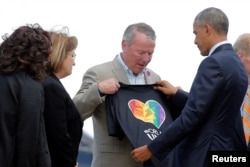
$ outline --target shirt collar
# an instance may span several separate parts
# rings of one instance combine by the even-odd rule
[[[229,41],[225,40],[227,41],[223,41],[218,43],[211,48],[208,55],[209,57],[215,50],[215,49],[224,44],[229,44]]]

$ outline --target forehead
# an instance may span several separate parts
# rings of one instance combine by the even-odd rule
[[[138,34],[135,34],[134,38],[133,38],[131,46],[132,46],[136,47],[134,46],[140,47],[138,46],[145,47],[154,47],[155,45],[155,41],[154,41],[149,37],[145,34],[141,33],[136,33]]]
[[[139,41],[146,41],[151,40],[152,41],[147,35],[141,32],[138,32],[134,35],[133,40],[134,42]]]

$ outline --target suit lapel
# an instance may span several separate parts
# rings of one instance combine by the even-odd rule
[[[112,71],[113,71],[114,76],[116,77],[118,81],[123,83],[125,84],[129,84],[129,81],[127,77],[126,73],[125,73],[123,68],[119,61],[118,62],[117,55],[113,61],[113,67],[114,67]]]

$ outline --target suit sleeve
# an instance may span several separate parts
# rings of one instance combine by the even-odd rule
[[[180,89],[179,89],[175,95],[171,97],[167,98],[169,99],[169,105],[173,107],[172,108],[170,111],[172,116],[174,120],[181,114],[181,112],[183,109],[188,99],[188,93]]]
[[[188,99],[188,93],[180,89],[179,89],[176,94],[176,96],[175,94],[172,98],[172,101],[174,105],[179,107],[183,109]]]
[[[92,68],[92,69],[87,70],[83,77],[82,84],[76,95],[74,96],[73,100],[77,108],[81,115],[84,120],[90,117],[99,105],[104,102],[104,97],[101,97],[99,93],[97,85],[98,79],[98,72],[95,72],[95,69]]]
[[[199,127],[202,122],[206,117],[209,113],[211,107],[217,95],[221,91],[219,91],[223,85],[223,74],[221,69],[218,63],[212,58],[208,57],[209,58],[204,59],[200,65],[197,73],[192,85],[187,103],[182,111],[180,116],[159,136],[155,140],[151,142],[148,146],[151,151],[158,159],[162,159],[180,142],[190,133],[195,130],[196,127]]]

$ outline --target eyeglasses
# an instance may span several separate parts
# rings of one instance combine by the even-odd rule
[[[73,52],[72,57],[75,61],[76,56],[75,52],[74,54]]]

